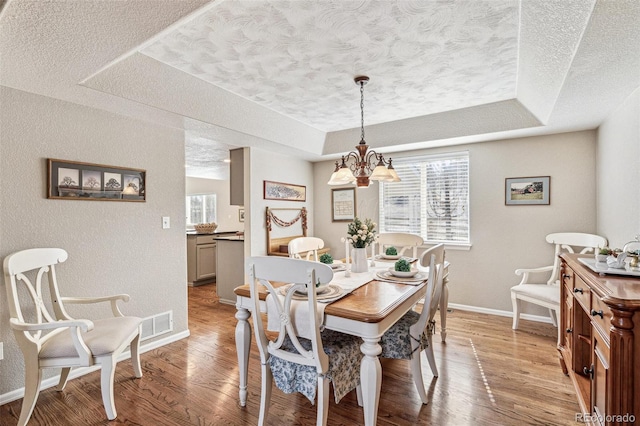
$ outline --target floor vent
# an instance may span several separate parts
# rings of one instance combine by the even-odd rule
[[[143,341],[173,331],[173,312],[171,311],[161,313],[143,319],[141,331],[141,340]]]

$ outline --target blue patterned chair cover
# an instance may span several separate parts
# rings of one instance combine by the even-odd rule
[[[321,335],[324,347],[324,351],[329,357],[329,368],[325,375],[333,384],[335,400],[337,404],[342,398],[359,384],[359,373],[361,360],[363,355],[360,349],[361,340],[359,338],[330,330],[324,330]],[[318,374],[315,367],[303,365],[285,360],[272,355],[269,359],[270,366],[276,386],[285,393],[299,392],[305,395],[313,405],[316,397]],[[298,353],[287,335],[283,347],[292,352]],[[311,340],[299,338],[301,344],[307,350],[311,350]]]

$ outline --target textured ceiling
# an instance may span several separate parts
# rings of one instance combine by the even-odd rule
[[[333,158],[352,149],[359,139],[359,91],[352,78],[362,73],[371,76],[371,83],[365,87],[366,141],[382,153],[596,128],[640,83],[640,0],[478,0],[364,1],[104,0],[66,1],[0,0],[0,85],[92,107],[185,131],[187,172],[198,176],[225,177],[216,171],[228,147],[247,146],[293,155],[312,161]]]
[[[333,131],[354,127],[359,123],[358,94],[351,77],[355,74],[371,74],[371,85],[366,88],[366,124],[381,123],[495,102],[516,97],[518,38],[518,0],[469,0],[443,3],[424,1],[339,1],[247,1],[225,2],[181,26],[141,51],[144,54],[273,110],[324,131]]]

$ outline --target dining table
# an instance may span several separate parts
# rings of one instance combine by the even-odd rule
[[[324,328],[360,337],[363,342],[360,348],[363,355],[360,368],[363,409],[365,425],[376,425],[382,378],[381,364],[378,357],[382,350],[379,342],[382,335],[418,302],[425,296],[426,282],[411,284],[380,279],[376,272],[388,268],[388,264],[383,262],[375,262],[376,266],[363,273],[351,273],[351,279],[360,279],[364,284],[358,286],[339,299],[324,306]],[[235,288],[237,312],[235,316],[238,321],[236,326],[235,337],[239,368],[239,401],[241,406],[245,406],[247,398],[248,365],[252,334],[249,320],[253,306],[251,299],[249,285],[246,284]],[[266,300],[268,293],[262,285],[259,294],[261,312],[266,312]],[[336,272],[336,277],[341,275],[346,271]],[[287,283],[273,283],[276,287]]]

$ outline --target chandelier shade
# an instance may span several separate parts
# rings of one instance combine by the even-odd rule
[[[330,185],[340,185],[355,184],[359,187],[368,187],[371,181],[399,182],[400,179],[392,165],[392,159],[385,160],[384,156],[375,152],[374,150],[369,150],[364,138],[364,86],[370,79],[366,76],[359,76],[354,79],[356,84],[360,86],[361,102],[360,101],[361,117],[361,139],[358,145],[355,146],[356,150],[350,152],[342,157],[340,162],[336,161],[335,165],[335,169],[327,183]]]

